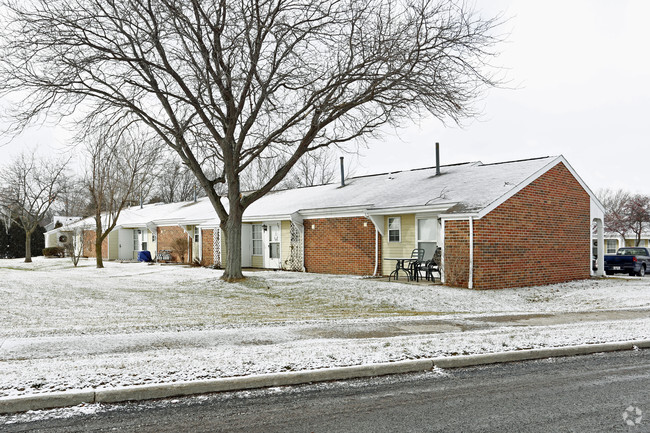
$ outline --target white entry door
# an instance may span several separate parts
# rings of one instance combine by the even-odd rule
[[[123,260],[134,260],[134,237],[137,236],[137,231],[130,229],[118,229],[118,239],[119,243],[118,254],[118,259]]]
[[[281,269],[281,227],[279,222],[274,222],[272,223],[264,223],[267,227],[264,238],[264,267],[272,269]]]

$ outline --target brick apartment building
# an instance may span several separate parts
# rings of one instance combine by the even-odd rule
[[[604,212],[602,206],[565,159],[559,156],[489,164],[477,162],[444,166],[421,169],[350,178],[344,182],[272,192],[254,203],[244,212],[242,231],[242,262],[245,267],[356,275],[388,275],[395,267],[394,258],[408,257],[414,248],[423,248],[427,259],[439,247],[442,251],[443,281],[449,285],[481,289],[529,286],[587,278],[591,275],[592,245],[594,241],[602,269],[603,241],[602,225]],[[119,248],[108,245],[114,259],[133,259],[138,250],[147,249],[155,256],[161,249],[171,252],[173,261],[195,262],[220,268],[226,253],[216,214],[206,198],[195,202],[152,205],[125,210],[113,237],[119,244]],[[595,238],[591,226],[595,223],[598,228]]]

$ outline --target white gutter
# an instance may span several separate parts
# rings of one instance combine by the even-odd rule
[[[474,245],[473,226],[473,217],[469,217],[469,269],[468,288],[471,289],[473,288],[473,272],[474,256],[473,249]]]
[[[388,215],[410,213],[433,213],[437,214],[450,208],[457,204],[457,202],[447,202],[443,203],[439,203],[417,206],[405,206],[393,207],[375,208],[370,206],[367,208],[366,215]]]

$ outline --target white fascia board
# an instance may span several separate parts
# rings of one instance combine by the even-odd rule
[[[456,205],[456,202],[446,202],[448,203],[443,203],[431,205],[417,206],[407,206],[388,208],[378,208],[368,209],[366,213],[368,215],[386,215],[431,213],[437,214],[446,210]]]
[[[198,225],[199,228],[204,229],[215,229],[220,227],[220,224],[218,220],[213,220],[211,221],[207,221]]]
[[[280,214],[278,215],[264,215],[244,216],[241,221],[249,223],[253,222],[274,221],[291,220],[291,214]]]
[[[117,227],[125,229],[132,229],[136,228],[138,229],[147,228],[147,224],[143,223],[137,223],[133,224],[125,224],[123,225],[121,224],[115,227],[117,228]]]
[[[175,218],[173,219],[160,219],[149,221],[147,225],[151,224],[159,227],[162,226],[179,226],[183,225],[188,226],[194,225],[193,226],[199,225],[205,222],[209,222],[211,219],[193,219]]]
[[[180,224],[183,224],[189,226],[197,226],[204,222],[205,222],[210,220],[202,219],[185,219],[180,222]]]
[[[372,207],[372,205],[362,205],[358,206],[340,207],[316,209],[304,210],[298,210],[299,214],[305,219],[324,218],[360,217],[365,216],[367,209]]]
[[[468,220],[471,218],[478,218],[478,213],[460,213],[456,214],[442,214],[438,216],[443,220],[449,221],[456,220]]]
[[[177,219],[158,219],[150,221],[150,223],[154,224],[157,226],[174,226],[179,224],[179,220]]]

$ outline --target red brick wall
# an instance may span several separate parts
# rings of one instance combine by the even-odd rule
[[[469,278],[469,221],[459,220],[457,221],[445,221],[444,254],[444,261],[445,283],[452,286],[463,287],[467,287]]]
[[[349,218],[312,219],[302,221],[305,228],[305,267],[308,272],[321,273],[365,275],[372,275],[375,267],[375,228],[371,221],[363,217],[351,217]],[[381,235],[379,241],[379,259],[378,274],[381,275]]]
[[[589,278],[590,230],[590,197],[563,164],[558,164],[483,218],[474,221],[474,288],[491,289],[550,284],[572,280]]]
[[[184,259],[183,262],[187,263],[191,263],[192,241],[187,242],[188,238],[188,234],[179,226],[162,226],[157,228],[157,248],[159,253],[162,250],[170,250],[171,252],[173,262],[181,262],[180,253],[174,244],[176,239],[182,239],[185,245],[187,245],[184,255]]]
[[[208,266],[214,265],[214,250],[213,239],[214,231],[211,229],[203,229],[201,234],[202,238],[202,259],[203,265]]]
[[[95,249],[96,235],[95,230],[84,230],[83,249],[83,257],[96,257]],[[107,258],[109,253],[108,246],[108,235],[102,242],[102,258]]]

